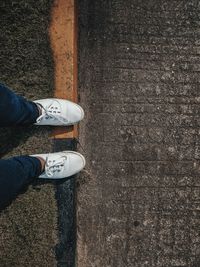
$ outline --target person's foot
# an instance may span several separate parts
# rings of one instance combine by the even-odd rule
[[[67,100],[61,99],[52,98],[50,99],[44,99],[33,101],[37,104],[39,111],[40,114],[35,124],[38,125],[43,125],[62,126],[73,125],[77,123],[83,119],[84,117],[84,112],[82,108],[77,104],[73,102]]]
[[[37,157],[41,162],[41,159],[45,161],[44,169],[43,173],[38,177],[40,178],[53,179],[59,179],[68,177],[73,175],[81,171],[85,166],[85,159],[80,153],[72,151],[65,151],[61,152],[46,154],[30,155],[33,157]]]

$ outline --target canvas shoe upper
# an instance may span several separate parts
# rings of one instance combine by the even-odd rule
[[[72,151],[62,151],[64,152],[60,152],[45,154],[31,155],[34,157],[39,157],[45,160],[45,169],[43,173],[38,177],[40,178],[55,179],[59,179],[68,177],[73,175],[81,171],[85,166],[85,159],[80,153]]]
[[[63,126],[72,125],[77,123],[82,120],[84,116],[84,112],[82,108],[77,104],[73,102],[67,100],[54,98],[49,98],[51,99],[43,99],[34,101],[41,109],[41,113],[42,113],[37,119],[35,124],[38,125],[46,125],[59,126]]]

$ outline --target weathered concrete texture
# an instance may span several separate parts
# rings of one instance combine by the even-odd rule
[[[77,267],[196,267],[200,266],[200,116],[200,70],[199,37],[200,1],[168,0],[117,0],[105,1],[79,0],[80,50],[80,85],[81,101],[86,113],[85,123],[81,127],[81,142],[86,152],[87,162],[87,170],[80,178],[78,190],[78,208],[77,212],[78,234]]]
[[[48,32],[49,18],[52,1],[46,0],[41,0],[37,1],[31,0],[22,0],[10,1],[4,0],[0,2],[0,34],[1,38],[0,55],[1,62],[0,67],[0,79],[18,93],[30,99],[45,98],[53,95],[53,65],[50,47],[49,48]],[[52,266],[56,266],[55,247],[58,242],[57,238],[57,207],[55,197],[55,190],[53,184],[46,184],[42,185],[30,186],[28,191],[20,196],[6,209],[0,215],[0,267]],[[1,129],[0,134],[0,155],[6,158],[15,155],[32,154],[44,152],[50,152],[52,149],[52,144],[49,139],[50,129],[45,127],[28,127],[30,128]]]

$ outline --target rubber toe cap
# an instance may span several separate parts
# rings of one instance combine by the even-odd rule
[[[74,153],[70,154],[69,161],[69,170],[68,170],[71,176],[72,175],[73,175],[81,171],[85,166],[86,162],[85,163],[85,158],[80,154],[76,152],[77,153]]]
[[[67,116],[69,121],[75,123],[79,122],[80,121],[84,118],[84,112],[83,110],[79,105],[72,102],[68,102],[67,111]]]

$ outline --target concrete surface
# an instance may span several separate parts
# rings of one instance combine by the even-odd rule
[[[195,0],[142,0],[117,0],[105,1],[79,0],[79,84],[81,102],[86,112],[86,118],[81,127],[80,141],[84,149],[87,160],[87,168],[78,180],[77,235],[78,240],[77,257],[77,267],[200,267],[200,125],[199,121],[200,87],[200,47],[200,2]]]

